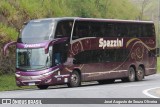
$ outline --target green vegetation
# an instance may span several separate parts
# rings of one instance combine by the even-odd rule
[[[18,33],[15,28],[9,27],[8,26],[1,23],[0,24],[0,30],[1,40],[0,41],[2,42],[10,39],[11,40],[15,40],[17,35],[18,35]],[[5,40],[2,39],[7,39]]]
[[[29,86],[31,87],[27,86],[23,87],[18,87],[16,86],[15,77],[14,75],[1,75],[0,78],[0,83],[1,81],[0,86],[0,91],[16,90],[25,89],[31,88],[35,88],[35,86]]]

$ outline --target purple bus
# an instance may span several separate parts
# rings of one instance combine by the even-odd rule
[[[27,86],[34,85],[41,89],[46,89],[50,86],[60,84],[66,84],[70,87],[76,87],[80,86],[82,81],[98,81],[100,84],[111,83],[115,81],[115,79],[120,79],[123,81],[130,81],[128,82],[138,81],[142,80],[146,76],[156,73],[156,37],[155,32],[154,23],[150,21],[120,20],[112,19],[104,19],[68,17],[64,17],[60,18],[48,18],[32,20],[25,24],[16,42],[9,43],[4,46],[4,54],[6,54],[6,51],[9,46],[15,44],[16,46],[16,74],[15,72],[17,86]]]

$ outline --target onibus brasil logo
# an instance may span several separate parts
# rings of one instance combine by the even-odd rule
[[[99,41],[99,47],[102,47],[104,49],[107,47],[114,48],[112,47],[120,48],[118,47],[123,47],[123,38],[121,39],[118,38],[114,40],[105,40],[102,38],[100,38]]]

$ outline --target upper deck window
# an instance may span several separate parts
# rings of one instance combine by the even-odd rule
[[[154,24],[150,23],[142,23],[124,22],[115,22],[91,21],[76,21],[75,24],[72,39],[73,40],[81,38],[90,37],[154,37],[155,35],[155,31]]]
[[[71,36],[72,27],[73,25],[73,21],[71,20],[64,20],[66,21],[62,21],[58,22],[56,29],[55,38],[69,37]]]
[[[22,31],[19,39],[20,39],[21,42],[26,43],[32,43],[41,42],[47,40],[48,40],[53,37],[53,33],[55,24],[52,20],[34,20],[36,21],[32,21],[27,24]]]

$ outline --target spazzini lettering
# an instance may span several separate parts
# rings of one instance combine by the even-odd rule
[[[109,48],[116,47],[123,47],[123,38],[121,39],[117,38],[116,40],[105,40],[102,38],[100,38],[99,41],[99,47],[102,47],[104,49],[107,47],[111,47]]]

